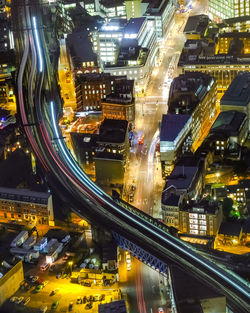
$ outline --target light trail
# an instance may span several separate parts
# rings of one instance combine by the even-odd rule
[[[37,21],[35,16],[34,15],[32,19],[33,23],[33,26],[35,37],[36,44],[38,52],[39,62],[39,71],[42,72],[43,70],[43,66],[44,68],[43,62],[41,48],[39,36],[38,37]]]

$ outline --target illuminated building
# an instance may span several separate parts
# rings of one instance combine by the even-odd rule
[[[88,74],[77,75],[75,82],[76,97],[77,107],[77,111],[101,111],[101,101],[105,102],[106,97],[112,93],[114,93],[118,90],[121,83],[124,85],[124,88],[128,88],[131,87],[131,80],[127,80],[125,76],[112,76],[108,73],[90,73]],[[132,92],[133,88],[129,91]]]
[[[237,150],[237,147],[243,145],[247,137],[248,133],[248,120],[246,114],[241,112],[235,111],[224,111],[219,114],[216,120],[210,130],[207,140],[214,140],[215,146],[215,154],[221,154],[226,155],[232,150]]]
[[[116,18],[126,18],[126,9],[125,4],[123,0],[84,0],[83,2],[83,6],[89,14],[93,16],[95,15],[99,15],[103,17],[105,17],[109,19]]]
[[[164,223],[168,226],[172,226],[178,229],[179,225],[179,213],[181,204],[183,197],[180,195],[163,193],[162,196],[162,201],[161,205],[162,213],[162,219]]]
[[[92,45],[87,31],[78,31],[68,35],[66,40],[67,50],[69,57],[70,64],[71,70],[74,74],[74,76],[84,73],[92,73],[99,72],[99,70],[96,53],[93,52]]]
[[[218,232],[223,216],[222,212],[222,208],[217,205],[213,205],[206,203],[199,203],[195,204],[187,205],[180,209],[179,224],[179,231],[184,234],[196,235],[205,236],[216,236]]]
[[[2,306],[5,301],[12,296],[19,289],[21,284],[24,280],[24,276],[23,267],[22,261],[19,261],[19,262],[6,272],[0,279],[0,306]]]
[[[250,73],[247,71],[243,71],[245,72],[240,72],[233,80],[230,85],[221,99],[220,104],[220,110],[222,111],[235,110],[246,114],[248,119],[248,129],[250,132]]]
[[[218,55],[219,54],[231,54],[229,50],[232,50],[234,44],[238,46],[239,52],[240,55],[250,53],[250,33],[246,32],[238,32],[236,29],[235,31],[228,33],[223,33],[219,34],[218,39],[217,47],[216,47]]]
[[[127,161],[129,148],[128,133],[128,121],[112,119],[105,119],[102,123],[99,129],[99,134],[79,133],[71,133],[71,136],[75,153],[77,158],[88,175],[97,181],[103,186],[110,187],[110,184],[117,184],[122,186],[123,182],[125,167]]]
[[[227,197],[233,198],[232,199],[236,202],[241,202],[244,204],[248,203],[247,202],[248,196],[250,189],[250,180],[240,180],[238,185],[230,185],[226,186],[227,192]]]
[[[130,19],[128,23],[124,29],[124,33],[123,38],[121,42],[118,56],[116,64],[112,65],[105,65],[104,72],[107,72],[113,75],[127,75],[129,79],[135,79],[135,92],[144,92],[145,89],[149,80],[150,75],[152,71],[156,61],[157,52],[158,52],[156,35],[153,26],[153,21],[149,21],[145,18],[134,18]]]
[[[116,83],[114,91],[109,95],[107,95],[105,101],[102,101],[102,110],[103,118],[122,120],[126,120],[129,122],[134,122],[135,116],[135,106],[134,95],[134,80],[127,80],[121,79],[120,83]]]
[[[98,53],[100,64],[107,64],[105,63],[113,64],[117,61],[118,51],[119,53],[119,48],[123,35],[123,31],[126,24],[126,19],[118,19],[116,20],[112,20],[102,26],[100,30],[92,31],[91,36],[95,52]]]
[[[248,32],[246,31],[250,30],[250,16],[242,16],[233,18],[225,19],[224,19],[222,23],[216,25],[219,27],[221,33],[222,32],[232,32],[236,30],[239,32]]]
[[[187,40],[192,39],[200,39],[204,38],[208,28],[209,23],[209,19],[207,15],[194,15],[196,16],[191,16],[189,17],[184,29],[183,32],[186,36],[186,38]]]
[[[129,148],[128,133],[128,122],[124,120],[105,119],[100,127],[100,134],[97,139],[97,147],[95,150],[95,157],[96,181],[98,185],[108,188],[116,187],[121,190],[124,182],[124,178],[125,166],[127,162]]]
[[[219,242],[220,242],[225,245],[237,245],[239,244],[242,237],[242,226],[240,222],[238,221],[233,221],[231,222],[222,222],[216,238],[217,246]]]
[[[166,36],[174,22],[175,2],[170,0],[130,0],[125,1],[126,7],[127,19],[145,16],[149,20],[153,22],[153,26],[155,30],[156,34],[158,40],[160,40]]]
[[[164,177],[170,173],[173,169],[173,165],[179,156],[186,151],[189,151],[192,144],[191,134],[191,130],[192,118],[189,114],[164,114],[162,117],[160,136],[160,156],[162,167],[162,174]]]
[[[14,220],[21,223],[28,222],[35,224],[45,224],[53,226],[54,224],[54,217],[53,210],[52,195],[48,193],[41,192],[37,192],[25,189],[20,189],[4,188],[0,187],[0,218],[8,222]]]
[[[191,150],[195,152],[207,135],[218,113],[216,107],[217,93],[215,80],[210,76],[206,74],[198,72],[186,72],[185,74],[181,75],[174,79],[171,85],[170,90],[168,104],[168,113],[175,114],[186,114],[191,115],[192,119],[190,127],[191,131],[192,146]]]
[[[250,4],[249,0],[209,0],[209,13],[213,19],[217,21],[221,21],[224,19],[238,17],[243,16],[250,15]]]
[[[146,9],[148,4],[141,0],[125,0],[126,12],[126,16],[128,20],[131,18],[142,17]]]
[[[236,57],[232,55],[220,55],[206,56],[202,56],[198,55],[186,56],[182,55],[178,64],[179,71],[183,73],[192,71],[196,72],[197,71],[208,74],[215,78],[217,86],[218,101],[223,95],[228,88],[234,78],[242,71],[246,71],[250,65],[250,61],[247,55],[239,57]]]

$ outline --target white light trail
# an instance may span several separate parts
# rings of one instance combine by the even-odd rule
[[[32,18],[34,31],[36,44],[38,52],[39,62],[39,71],[42,72],[43,70],[43,62],[41,48],[38,32],[37,27],[36,17],[32,16],[34,17]]]

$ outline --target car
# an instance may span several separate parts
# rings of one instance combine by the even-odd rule
[[[95,295],[93,298],[94,303],[95,302],[99,301],[99,295]]]
[[[48,308],[47,306],[42,306],[40,309],[40,313],[44,313],[47,312]]]
[[[59,272],[56,276],[57,280],[58,279],[62,276],[61,275]]]
[[[78,304],[82,304],[82,300],[81,297],[77,297],[77,299],[76,303]]]
[[[35,288],[34,292],[37,293],[43,289],[43,285],[39,285]]]
[[[52,296],[56,294],[57,292],[58,294],[59,288],[57,288],[53,290],[50,295]]]
[[[87,297],[85,295],[82,300],[83,304],[86,304],[87,300]]]
[[[32,281],[31,279],[32,283],[35,283],[39,278],[39,276],[32,276]]]
[[[158,308],[158,313],[165,313],[164,309],[161,307]]]
[[[52,264],[49,269],[50,272],[53,272],[55,268],[55,264]]]
[[[69,307],[69,311],[72,311],[73,307],[73,302],[70,302]]]
[[[104,301],[105,299],[105,294],[102,294],[99,299],[99,301]]]
[[[59,301],[57,300],[53,302],[51,306],[51,309],[56,309],[58,306],[59,305]]]
[[[21,297],[17,298],[18,299],[14,302],[17,304],[21,304],[24,299],[24,297]]]
[[[23,305],[29,304],[28,303],[30,302],[31,298],[29,297],[28,297],[24,300]]]
[[[90,302],[94,301],[94,299],[93,295],[90,295],[88,299],[89,303]]]
[[[91,282],[84,282],[83,285],[87,287],[91,287]]]
[[[10,298],[10,302],[16,302],[18,298],[14,296]]]
[[[86,310],[92,309],[93,305],[91,302],[89,303],[87,303],[85,307]]]
[[[144,140],[144,136],[139,136],[138,139],[138,144],[141,145],[143,144]]]
[[[67,274],[63,274],[62,279],[67,278],[68,275]]]
[[[42,285],[43,285],[44,288],[48,283],[50,281],[43,281]]]

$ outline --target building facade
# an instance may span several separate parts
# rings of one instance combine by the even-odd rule
[[[191,130],[192,147],[191,150],[195,152],[199,146],[200,146],[207,135],[218,114],[218,107],[216,107],[217,94],[216,83],[214,79],[210,76],[202,73],[187,72],[174,79],[171,85],[168,103],[169,113],[176,114],[188,114],[192,115]]]
[[[193,206],[180,209],[180,215],[179,220],[180,222],[179,227],[179,231],[185,234],[205,236],[216,236],[218,232],[223,216],[222,212],[222,208],[217,205],[213,206],[207,204],[205,205],[194,204]]]
[[[52,195],[48,193],[39,192],[35,192],[30,190],[22,189],[16,189],[6,188],[0,187],[0,219],[7,221],[16,221],[22,223],[45,224],[53,226],[54,224],[54,217],[53,210]]]
[[[229,1],[223,0],[209,0],[209,13],[212,18],[217,21],[220,22],[224,19],[238,17],[243,16],[250,15],[250,4],[249,0],[227,0]]]

